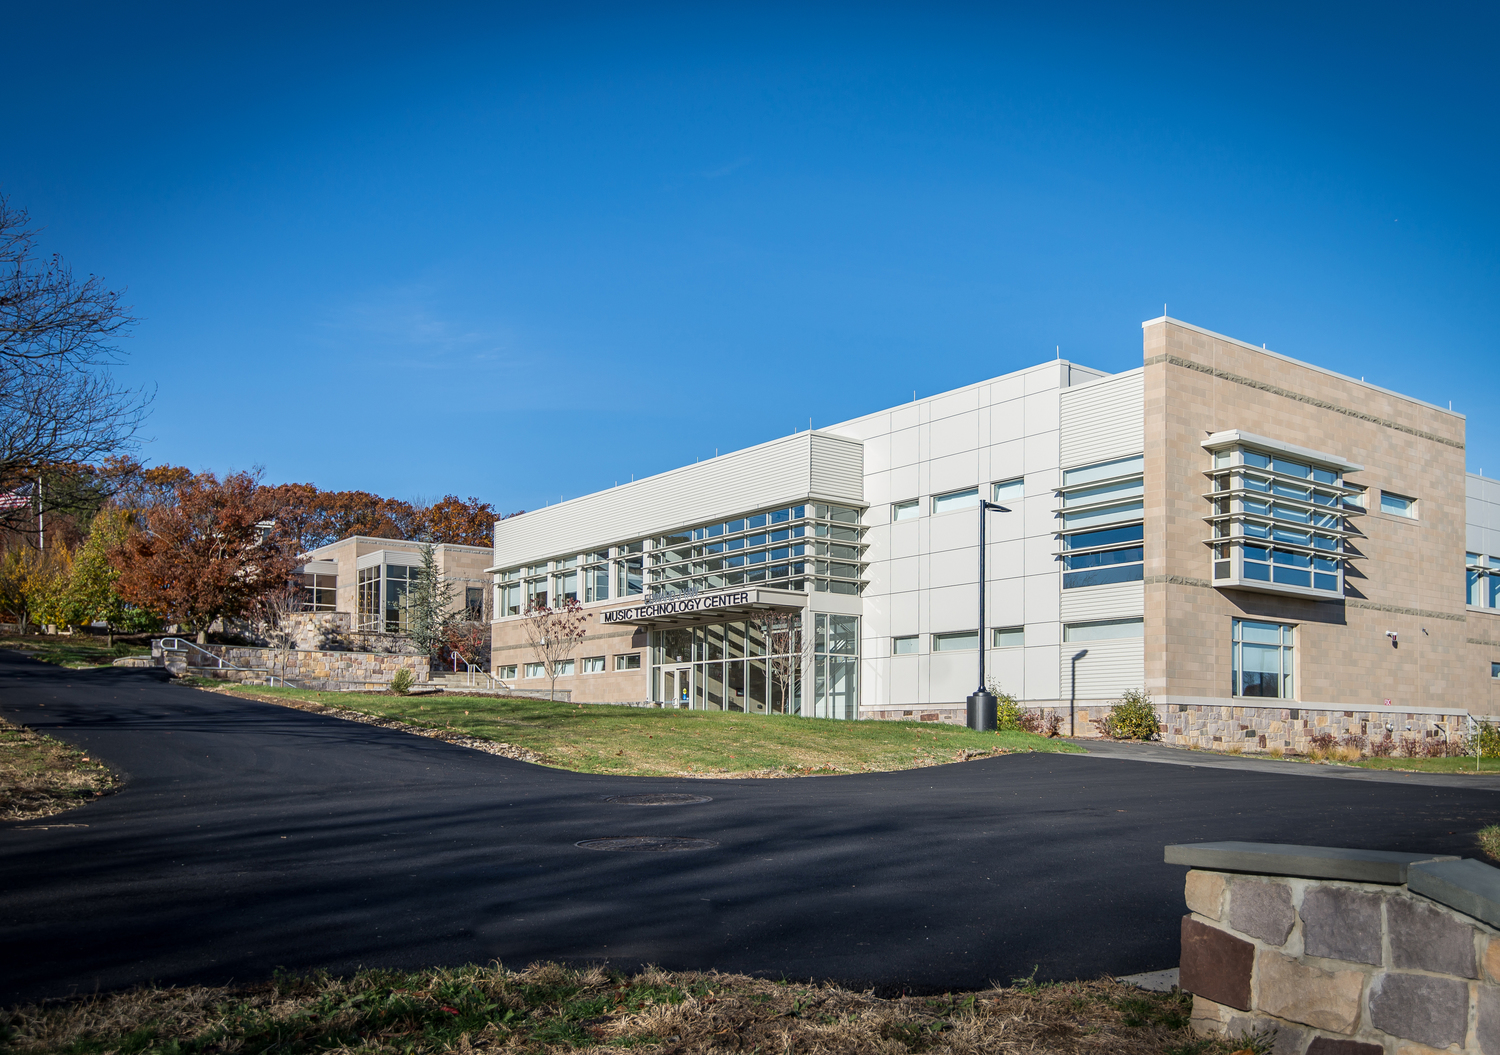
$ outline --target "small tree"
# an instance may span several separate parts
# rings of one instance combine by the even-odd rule
[[[267,591],[257,598],[252,613],[252,621],[258,633],[268,641],[275,654],[272,670],[274,674],[279,662],[281,680],[285,683],[290,654],[295,648],[295,622],[291,616],[305,609],[305,597],[301,583],[290,579],[280,586]]]
[[[121,630],[148,629],[157,621],[150,612],[128,604],[118,591],[119,570],[110,562],[110,554],[122,546],[134,528],[133,515],[122,509],[104,509],[95,516],[87,539],[76,555],[67,588],[68,606],[75,622],[82,624],[102,621],[106,624],[107,641],[112,646],[114,633]]]
[[[813,643],[810,635],[805,632],[803,620],[800,613],[769,612],[755,617],[752,622],[760,631],[765,640],[773,683],[772,692],[780,691],[783,704],[781,714],[791,714],[792,694],[812,652]]]
[[[429,543],[422,547],[420,576],[407,595],[408,619],[408,633],[419,652],[431,658],[437,655],[447,635],[448,628],[458,617],[453,611],[455,586],[441,577],[435,547]]]
[[[549,697],[555,700],[555,684],[560,663],[571,656],[586,634],[588,618],[576,600],[569,600],[555,608],[543,605],[533,605],[525,614],[524,625],[530,647],[543,665],[550,684]]]

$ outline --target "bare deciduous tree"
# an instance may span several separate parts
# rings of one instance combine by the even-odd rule
[[[810,635],[805,631],[801,612],[769,612],[755,617],[753,622],[765,639],[773,682],[772,697],[779,690],[782,696],[782,714],[791,714],[793,690],[801,678],[811,656],[813,643]]]
[[[266,639],[275,653],[272,671],[274,681],[276,666],[280,667],[280,678],[285,685],[291,650],[295,650],[296,623],[292,617],[306,608],[305,592],[300,583],[290,579],[284,583],[260,595],[256,600],[251,613],[252,623],[259,635]]]
[[[99,277],[91,275],[80,282],[59,255],[44,256],[36,244],[41,230],[31,225],[28,214],[0,195],[0,492],[10,492],[45,467],[93,462],[130,446],[143,420],[149,396],[120,386],[106,370],[123,355],[114,342],[135,321],[121,302],[121,293],[107,289]],[[19,507],[4,511],[8,520],[32,515]]]
[[[8,495],[44,468],[98,461],[132,444],[151,398],[119,385],[106,369],[122,356],[114,343],[134,321],[116,293],[94,274],[80,281],[60,256],[45,257],[36,244],[40,233],[23,209],[15,209],[0,196],[0,492]],[[34,515],[29,503],[0,511],[0,518],[12,527]]]
[[[550,683],[549,698],[555,699],[555,683],[561,662],[570,657],[585,636],[588,619],[577,600],[568,600],[556,608],[533,605],[525,614],[524,625],[529,644],[543,666]]]

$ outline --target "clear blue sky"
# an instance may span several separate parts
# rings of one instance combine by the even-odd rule
[[[757,442],[1019,368],[1055,354],[1112,371],[1140,365],[1140,322],[1161,312],[1468,413],[1469,467],[1500,476],[1497,179],[1500,142],[1495,5],[786,5],[10,5],[1,80],[7,97],[0,186],[47,228],[46,247],[128,289],[139,317],[127,378],[160,385],[146,458],[218,470],[264,464],[267,478],[406,496],[476,495],[504,510],[530,508]]]

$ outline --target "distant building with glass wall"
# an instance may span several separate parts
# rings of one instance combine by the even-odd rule
[[[961,720],[964,698],[976,688],[979,647],[994,686],[1033,708],[1090,716],[1131,688],[1149,690],[1160,710],[1275,705],[1287,723],[1367,705],[1450,723],[1454,709],[1500,714],[1500,483],[1465,472],[1463,415],[1165,317],[1145,323],[1143,366],[1114,376],[1061,359],[509,518],[495,525],[493,673],[520,688],[547,687],[539,656],[531,655],[522,626],[528,607],[577,600],[589,615],[588,635],[556,682],[576,699],[821,717]],[[977,508],[982,498],[1006,507],[989,515],[985,633],[977,616]]]

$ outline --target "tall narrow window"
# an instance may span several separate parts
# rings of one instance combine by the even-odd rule
[[[1294,699],[1293,682],[1293,625],[1235,619],[1232,628],[1232,660],[1233,694],[1237,696]]]

